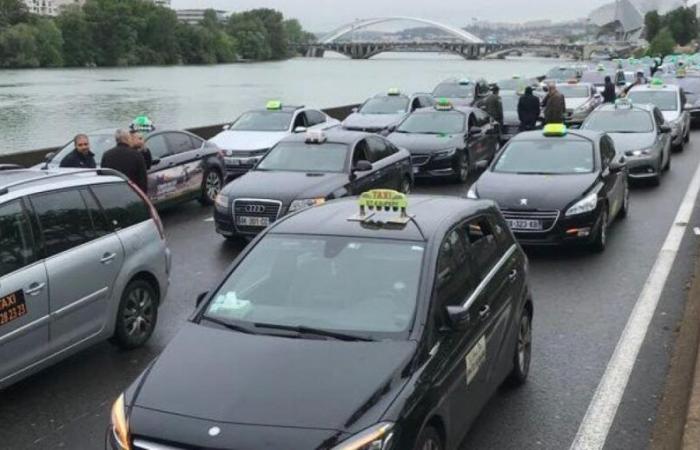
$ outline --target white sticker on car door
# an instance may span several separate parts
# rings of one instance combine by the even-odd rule
[[[485,361],[486,353],[486,347],[485,336],[483,335],[465,357],[466,371],[466,377],[467,385],[469,385],[472,381]]]

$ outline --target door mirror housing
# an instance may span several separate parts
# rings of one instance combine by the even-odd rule
[[[474,136],[479,135],[483,133],[483,129],[481,127],[475,126],[469,129],[469,136]]]
[[[455,331],[465,330],[469,324],[469,310],[461,306],[447,306],[446,309],[449,327]]]
[[[621,160],[615,161],[611,161],[609,165],[609,168],[611,172],[619,172],[623,170],[626,166],[626,160],[623,158],[619,159]]]
[[[204,300],[205,300],[209,293],[209,291],[204,291],[197,296],[196,301],[196,306],[199,307]]]
[[[659,133],[664,134],[670,133],[672,131],[671,126],[665,123],[659,127]]]
[[[359,160],[355,165],[352,170],[353,174],[355,172],[364,172],[371,171],[373,167],[371,163],[369,161],[365,160]]]
[[[303,126],[298,126],[294,128],[293,132],[296,133],[303,133],[307,131],[307,128]]]
[[[160,163],[161,161],[161,159],[159,158],[154,158],[151,163],[152,165],[156,165]]]
[[[53,159],[56,154],[56,152],[48,152],[44,157],[44,161],[48,163],[49,162]]]
[[[357,113],[359,111],[359,107],[353,107],[351,110],[352,113]]]
[[[231,127],[231,125],[229,124],[225,124],[224,126],[223,124],[222,130],[224,130],[225,131],[230,129]]]

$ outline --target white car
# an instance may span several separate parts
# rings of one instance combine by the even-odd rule
[[[405,117],[417,109],[434,106],[434,101],[431,94],[420,94],[406,95],[395,89],[391,89],[385,94],[378,94],[366,100],[359,108],[355,108],[352,114],[345,119],[342,124],[343,128],[350,130],[377,133],[383,132],[387,135],[395,130]]]
[[[602,97],[598,92],[595,86],[590,83],[565,83],[563,84],[557,84],[557,90],[564,96],[566,108],[565,120],[567,124],[577,127],[580,126],[590,113],[602,103]]]
[[[283,105],[280,101],[269,101],[264,109],[252,110],[243,114],[230,124],[225,125],[223,131],[209,140],[218,146],[223,152],[227,175],[232,176],[240,175],[253,168],[262,157],[275,145],[284,138],[294,133],[309,130],[323,130],[337,126],[341,123],[320,110],[296,106]]]
[[[676,85],[665,84],[661,79],[655,78],[649,84],[645,85],[636,86],[631,89],[627,96],[633,104],[652,104],[658,107],[661,111],[666,121],[671,127],[671,131],[672,145],[675,150],[681,151],[685,143],[689,141],[690,125],[690,116],[689,112],[685,110],[686,97],[682,89]]]

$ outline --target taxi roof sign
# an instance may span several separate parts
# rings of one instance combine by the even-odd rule
[[[549,137],[560,137],[565,136],[568,132],[566,125],[562,123],[551,123],[553,124],[548,124],[544,126],[543,131],[543,135]]]
[[[463,78],[465,79],[460,79],[458,82],[458,84],[463,85],[467,85],[471,83],[471,80],[469,79]]]
[[[358,203],[360,208],[359,214],[349,218],[348,220],[365,223],[378,224],[387,224],[404,225],[410,221],[412,217],[407,214],[408,201],[406,195],[398,191],[387,189],[377,189],[363,192],[359,197]],[[377,212],[399,212],[399,216],[394,216],[386,219],[380,218],[373,218]]]
[[[651,86],[660,87],[662,87],[664,84],[662,79],[658,78],[653,78],[650,83]]]
[[[632,109],[633,105],[631,100],[630,99],[625,97],[626,98],[619,98],[614,102],[615,109]]]
[[[387,94],[390,96],[396,96],[400,95],[400,90],[397,88],[390,88]]]
[[[441,111],[448,110],[452,110],[453,106],[451,102],[446,98],[439,98],[436,103],[435,105],[435,109]]]
[[[325,133],[321,130],[307,130],[305,136],[305,142],[312,144],[319,144],[324,143],[327,139]]]
[[[266,103],[266,109],[269,110],[281,110],[282,108],[282,102],[278,100],[271,100]]]

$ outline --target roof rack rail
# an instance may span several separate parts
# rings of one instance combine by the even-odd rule
[[[57,178],[79,174],[94,173],[98,175],[107,175],[116,176],[128,182],[128,178],[123,174],[117,170],[104,168],[97,168],[93,169],[84,169],[61,172],[51,173],[46,172],[46,176],[27,179],[17,181],[0,187],[0,196],[8,193],[10,188],[13,188],[18,186],[48,179]]]

